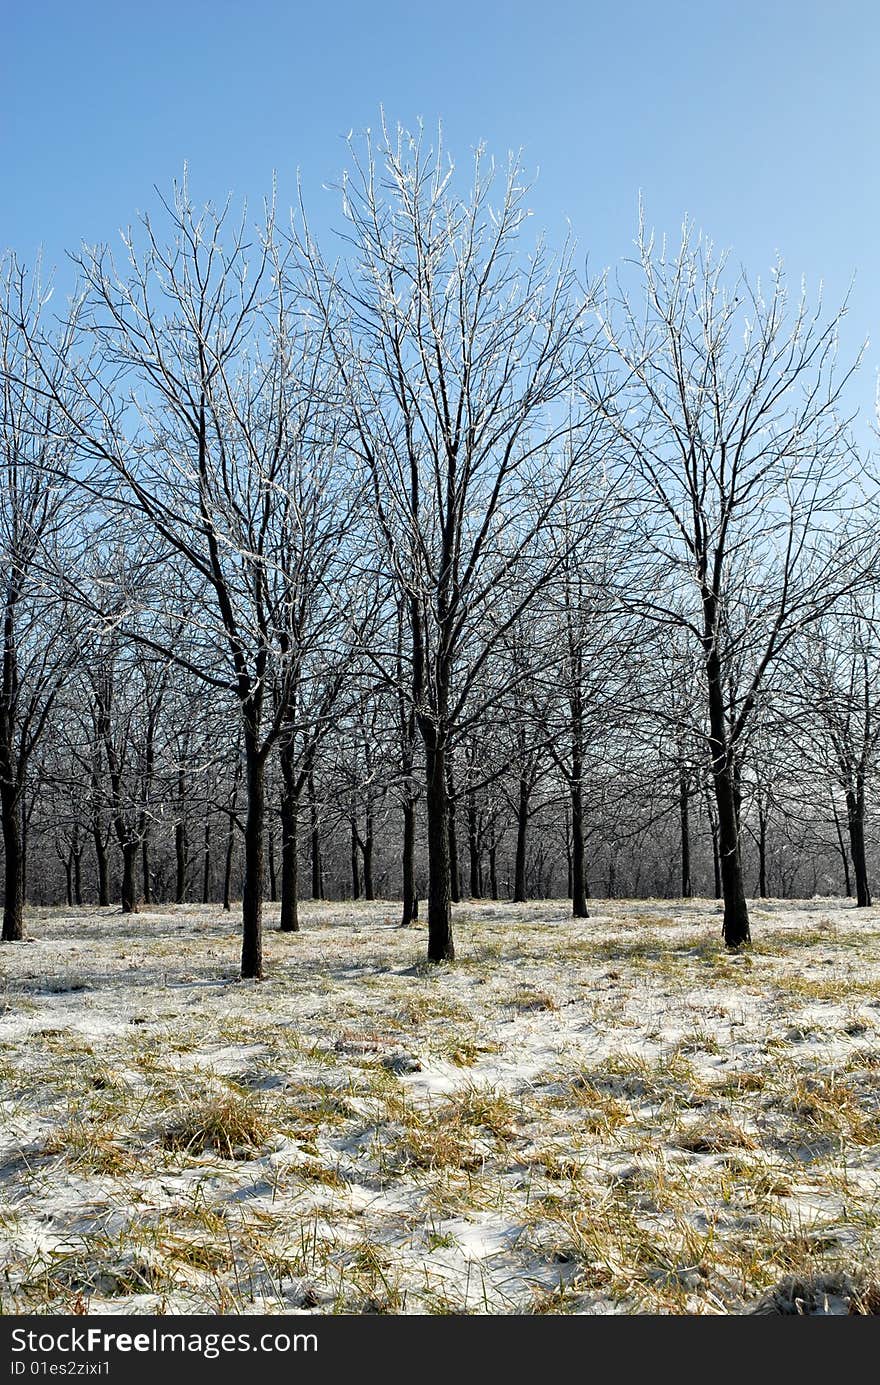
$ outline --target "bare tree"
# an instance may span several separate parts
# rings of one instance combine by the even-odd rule
[[[781,265],[774,268],[767,291],[740,275],[727,289],[725,259],[687,226],[677,253],[656,246],[641,223],[638,241],[639,295],[633,300],[622,290],[598,303],[598,312],[621,369],[621,388],[609,410],[629,476],[632,508],[646,550],[655,554],[653,590],[639,593],[632,605],[662,624],[681,628],[700,651],[724,902],[724,939],[731,948],[750,940],[737,811],[737,756],[768,672],[795,635],[833,605],[859,576],[842,520],[850,502],[847,434],[837,406],[849,372],[835,369],[839,313],[825,320],[821,304],[811,311],[803,294],[791,311]]]
[[[13,256],[0,263],[0,559],[2,566],[2,689],[0,693],[0,801],[5,855],[3,941],[22,939],[25,889],[25,858],[22,825],[23,799],[30,765],[69,666],[71,649],[65,638],[66,613],[63,587],[54,580],[57,553],[65,548],[65,525],[74,451],[68,411],[73,409],[65,381],[71,337],[68,331],[53,339],[53,371],[48,396],[28,348],[29,335],[39,331],[48,296],[35,276],[29,277]]]
[[[572,389],[591,352],[583,303],[576,300],[570,244],[555,261],[540,241],[528,256],[520,247],[528,194],[515,161],[501,176],[478,149],[469,193],[459,197],[440,139],[435,149],[401,130],[392,136],[384,126],[378,149],[368,136],[363,155],[351,145],[352,168],[341,187],[351,255],[336,268],[326,263],[306,231],[302,244],[314,310],[326,330],[345,391],[352,446],[370,483],[376,545],[408,614],[407,692],[424,749],[428,848],[428,958],[438,962],[452,957],[448,755],[481,667],[502,635],[537,593],[549,573],[546,535],[562,498],[573,491],[591,440],[586,424],[595,413]],[[493,617],[502,588],[518,591],[502,617]]]

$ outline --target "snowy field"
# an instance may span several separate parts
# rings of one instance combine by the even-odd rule
[[[235,919],[210,906],[169,907],[125,919],[112,910],[34,911],[27,942],[0,950],[0,1302],[5,1312],[743,1313],[756,1310],[880,1312],[880,1183],[880,912],[825,899],[752,905],[754,947],[743,956],[724,953],[715,901],[596,901],[594,918],[572,922],[565,904],[464,904],[456,910],[457,963],[428,969],[422,931],[397,929],[397,904],[303,905],[300,935],[266,932],[267,981],[236,980],[239,940]]]

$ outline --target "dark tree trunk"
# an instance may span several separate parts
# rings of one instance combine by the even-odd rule
[[[403,903],[401,924],[406,927],[416,920],[418,913],[418,901],[415,880],[416,802],[408,793],[404,801],[403,844],[402,867],[403,879],[402,883]]]
[[[570,700],[571,724],[571,759],[572,771],[569,783],[571,819],[571,892],[573,917],[585,918],[589,917],[587,902],[588,891],[586,885],[582,784],[583,765],[582,710],[579,692],[575,691]]]
[[[850,850],[855,880],[857,908],[871,907],[871,899],[867,871],[865,843],[865,805],[864,786],[858,782],[855,790],[847,790],[846,796],[847,810],[847,821],[850,844]]]
[[[281,805],[281,860],[282,870],[280,928],[283,933],[299,931],[298,908],[298,832],[299,792],[292,755],[292,746],[284,745],[280,757],[283,786]]]
[[[768,895],[767,868],[767,816],[763,806],[759,801],[758,808],[758,839],[759,869],[758,892],[760,898],[765,899]]]
[[[281,820],[282,824],[282,872],[281,895],[280,928],[283,932],[299,932],[298,907],[298,804],[287,802],[282,808]]]
[[[571,810],[572,844],[571,892],[572,902],[572,912],[574,917],[589,918],[587,898],[585,867],[585,847],[583,827],[583,815],[582,792],[578,764],[576,776],[572,778],[570,788]]]
[[[451,921],[451,909],[449,807],[447,785],[445,747],[442,740],[426,746],[426,804],[429,874],[428,897],[428,959],[435,962],[454,959],[454,946]]]
[[[477,805],[475,792],[471,789],[468,793],[467,805],[468,809],[468,837],[470,897],[476,899],[482,898],[482,868],[479,838]]]
[[[457,841],[457,823],[453,770],[451,757],[447,751],[447,807],[448,829],[449,879],[450,898],[453,903],[460,903],[461,896]]]
[[[530,791],[528,783],[524,778],[520,778],[519,782],[514,880],[513,902],[525,902],[527,897],[526,886],[526,863],[528,820]]]
[[[307,779],[310,821],[311,869],[311,893],[314,900],[323,899],[323,877],[320,832],[320,827],[313,772],[310,771]]]
[[[489,880],[490,896],[493,901],[497,901],[499,897],[498,888],[497,865],[497,842],[495,836],[493,827],[493,831],[488,850],[489,872]]]
[[[679,777],[679,803],[681,847],[681,892],[682,898],[690,898],[693,894],[691,871],[690,826],[690,792],[686,774],[682,771]]]
[[[69,908],[73,906],[73,857],[71,849],[63,860],[65,872],[66,890],[66,902]]]
[[[716,817],[710,802],[707,797],[707,809],[709,821],[712,847],[713,865],[713,877],[714,899],[722,899],[722,884],[718,837],[718,829]]]
[[[136,871],[139,842],[135,839],[125,839],[122,845],[123,864],[121,890],[121,911],[125,914],[139,912],[136,879]]]
[[[832,801],[832,808],[845,880],[845,892],[847,897],[853,897],[852,885],[848,852],[845,845],[839,817],[837,811],[836,806]]]
[[[202,903],[206,905],[209,901],[210,893],[211,849],[211,825],[210,820],[206,819],[204,828],[203,853],[202,896]]]
[[[275,855],[275,844],[274,831],[270,828],[268,835],[268,862],[269,884],[269,894],[270,902],[274,903],[278,900]]]
[[[19,796],[13,787],[4,785],[0,797],[2,808],[2,825],[4,845],[4,907],[2,933],[2,941],[20,941],[23,937],[24,886],[23,871],[23,852],[19,806]]]
[[[152,885],[152,875],[150,853],[150,840],[148,831],[145,826],[141,846],[142,891],[144,903],[148,905],[153,902]]]
[[[718,654],[712,648],[707,657],[707,677],[709,700],[709,744],[718,827],[718,849],[724,910],[723,935],[726,946],[733,949],[750,942],[749,919],[745,896],[738,826],[737,795],[733,757],[728,747],[724,698]]]
[[[227,912],[231,911],[231,888],[234,853],[236,821],[235,816],[241,773],[241,755],[236,758],[236,763],[230,807],[224,866],[223,889],[223,909]]]
[[[27,903],[29,846],[29,830],[30,814],[27,809],[25,793],[21,793],[21,882],[22,908]]]
[[[373,874],[374,834],[374,823],[372,807],[368,807],[366,818],[364,839],[361,844],[361,850],[363,862],[363,876],[364,896],[366,900],[372,901],[375,897]]]
[[[82,906],[83,902],[82,883],[82,844],[75,851],[73,856],[74,878],[74,901],[76,905]]]
[[[100,819],[97,815],[93,821],[92,834],[96,857],[98,885],[98,902],[100,907],[109,907],[110,902],[108,857]]]
[[[224,868],[223,901],[223,909],[227,912],[231,911],[231,886],[234,850],[234,821],[230,815],[229,831],[227,838]]]
[[[185,902],[186,894],[186,873],[188,861],[188,846],[185,816],[185,799],[186,785],[184,771],[181,767],[178,771],[178,810],[175,828],[175,857],[176,863],[175,902],[181,904]]]
[[[350,856],[352,887],[352,896],[354,900],[359,900],[361,891],[360,886],[360,870],[358,836],[356,817],[352,816],[350,820]]]
[[[242,945],[241,974],[243,979],[262,979],[263,971],[262,946],[262,916],[264,868],[265,764],[257,743],[256,729],[245,724],[245,766],[247,801],[244,841],[245,862],[242,909]]]

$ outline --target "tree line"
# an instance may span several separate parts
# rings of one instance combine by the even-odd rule
[[[426,915],[429,960],[454,958],[451,904],[463,895],[519,900],[565,888],[576,916],[588,917],[590,891],[716,892],[728,947],[750,940],[747,893],[841,887],[869,906],[871,788],[877,762],[878,570],[872,534],[877,484],[846,409],[855,362],[837,356],[841,316],[790,292],[780,263],[763,284],[738,271],[688,224],[674,248],[639,226],[635,254],[616,277],[584,278],[573,240],[556,247],[527,233],[529,188],[516,161],[499,168],[478,149],[465,182],[439,142],[383,128],[379,141],[353,142],[340,191],[343,232],[332,258],[313,234],[302,202],[283,224],[271,199],[256,222],[227,206],[196,205],[185,178],[111,248],[85,245],[72,254],[77,288],[59,314],[38,274],[6,254],[0,307],[3,613],[0,779],[4,853],[4,940],[21,938],[25,897],[120,903],[125,913],[162,899],[242,902],[242,976],[261,977],[263,899],[279,899],[281,929],[296,931],[299,895],[400,896],[402,925]]]

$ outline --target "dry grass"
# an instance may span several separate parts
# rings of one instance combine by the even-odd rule
[[[192,905],[139,919],[136,929],[113,914],[43,912],[30,921],[36,944],[4,951],[5,1001],[0,1027],[4,1138],[0,1167],[8,1197],[0,1219],[6,1250],[0,1299],[3,1311],[574,1313],[877,1312],[880,1215],[875,1179],[880,1147],[878,924],[874,914],[834,904],[768,904],[754,916],[755,948],[732,958],[720,948],[714,903],[599,902],[586,923],[568,918],[564,904],[469,905],[460,920],[460,964],[426,968],[419,931],[392,928],[386,905],[304,906],[301,935],[268,934],[269,978],[260,988],[235,981],[237,938],[228,920]]]

